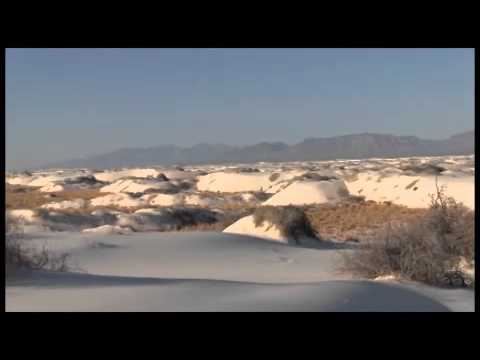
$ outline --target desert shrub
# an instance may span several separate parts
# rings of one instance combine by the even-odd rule
[[[287,206],[262,206],[257,208],[253,213],[254,223],[256,227],[261,226],[265,220],[277,226],[283,236],[297,240],[303,237],[318,237],[303,209],[290,205]]]
[[[184,181],[180,181],[182,182],[179,182],[177,186],[178,186],[179,190],[180,191],[184,191],[192,189],[194,184],[190,183],[192,182]]]
[[[202,224],[212,224],[218,221],[216,213],[210,210],[201,208],[193,207],[176,207],[174,208],[170,208],[166,211],[176,220],[177,224],[177,229],[179,230],[185,227],[196,226]]]
[[[7,224],[5,240],[5,276],[8,278],[15,274],[17,270],[22,269],[38,270],[67,271],[71,269],[68,261],[70,255],[67,253],[54,254],[44,247],[40,250],[31,247],[27,247],[24,242],[22,221],[16,222],[9,221]]]
[[[264,192],[262,191],[263,192],[257,191],[259,192],[254,192],[255,198],[259,201],[263,201],[261,202],[268,200],[274,194]]]
[[[12,191],[14,193],[24,193],[28,192],[28,189],[27,189],[23,187],[16,187],[18,188],[13,188]]]
[[[401,169],[402,170],[409,174],[415,175],[420,174],[437,175],[441,173],[446,170],[446,169],[440,166],[432,164],[414,164],[410,165],[402,166]]]
[[[269,177],[269,181],[273,182],[277,180],[280,176],[280,173],[272,173]]]
[[[470,210],[450,197],[446,197],[443,190],[438,188],[436,194],[432,195],[430,208],[421,216],[395,226],[386,226],[376,239],[365,244],[364,248],[352,253],[345,254],[342,269],[367,278],[393,274],[403,278],[422,282],[433,285],[469,285],[474,283],[465,277],[458,281],[461,271],[460,265],[463,259],[472,264],[474,260],[474,212]]]
[[[452,198],[445,196],[444,190],[437,187],[436,195],[432,195],[430,208],[423,220],[430,229],[434,229],[437,236],[442,247],[448,253],[454,256],[464,257],[469,261],[474,261],[474,232],[475,216],[474,212]]]
[[[259,173],[260,171],[260,170],[256,168],[246,167],[240,167],[236,168],[233,168],[229,169],[229,172],[234,173]]]
[[[293,183],[297,181],[311,180],[316,181],[323,181],[338,180],[338,177],[334,175],[324,175],[314,172],[307,172],[307,173],[300,175],[294,177],[283,182],[288,186]]]
[[[184,231],[211,231],[220,232],[237,221],[244,217],[252,214],[255,208],[237,208],[221,213],[211,213],[215,215],[215,219],[211,219],[207,222],[197,222],[194,224],[184,226],[177,230]]]
[[[91,209],[85,208],[87,209],[68,209],[53,211],[46,209],[37,209],[36,211],[41,223],[51,231],[70,231],[85,228],[95,227],[105,225],[113,225],[116,221],[116,217],[114,214],[106,213],[100,216],[94,215],[91,214]]]
[[[78,176],[73,178],[68,178],[63,181],[67,185],[77,185],[96,186],[102,186],[107,184],[107,182],[101,181],[97,179],[96,179],[94,175],[86,175],[82,176]]]
[[[179,223],[181,227],[185,226],[189,226],[197,224],[196,218],[195,215],[190,209],[176,208],[171,211],[171,213],[176,220],[178,220]]]
[[[165,181],[169,181],[169,179],[165,174],[161,173],[157,175],[156,178],[158,180]]]
[[[301,180],[307,180],[322,181],[337,180],[338,178],[337,176],[333,175],[324,175],[314,172],[307,172],[307,173],[297,176],[291,179],[291,182]]]

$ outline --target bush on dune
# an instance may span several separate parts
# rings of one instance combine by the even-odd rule
[[[474,212],[457,202],[452,198],[446,197],[443,190],[437,187],[437,193],[432,195],[430,208],[426,211],[424,215],[394,227],[388,226],[379,235],[377,239],[366,244],[364,248],[349,254],[344,255],[343,269],[357,275],[369,278],[393,274],[401,278],[422,282],[433,285],[448,285],[473,286],[473,281],[462,272],[462,262],[472,265],[474,260]]]
[[[301,208],[290,205],[287,206],[259,206],[253,213],[254,223],[256,227],[261,226],[266,220],[277,227],[283,236],[297,240],[303,237],[317,238],[317,235],[304,211]]]

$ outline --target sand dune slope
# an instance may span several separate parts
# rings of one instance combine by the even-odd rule
[[[286,205],[301,205],[318,203],[318,204],[338,201],[348,196],[349,192],[342,180],[334,180],[330,181],[301,181],[295,182],[277,193],[262,204],[275,206]]]
[[[346,182],[346,186],[352,195],[361,195],[366,197],[366,200],[371,200],[379,202],[386,201],[390,201],[394,203],[410,207],[427,208],[430,204],[430,195],[436,193],[436,180],[435,176],[427,176],[423,175],[413,176],[400,175],[383,177],[379,174],[373,173],[363,173],[358,175],[355,181]],[[452,197],[457,201],[472,209],[475,207],[475,189],[474,176],[460,176],[456,177],[446,176],[439,176],[437,179],[439,188],[443,186],[446,194]]]
[[[306,284],[261,284],[214,280],[188,280],[148,278],[137,278],[102,276],[79,274],[36,274],[34,278],[7,291],[7,296],[14,300],[7,302],[7,311],[440,311],[449,311],[447,307],[428,297],[411,290],[390,285],[363,281],[328,281]]]
[[[31,246],[45,246],[54,251],[69,251],[72,256],[72,263],[83,271],[79,273],[58,273],[38,272],[20,275],[6,284],[6,311],[447,311],[473,311],[473,291],[436,289],[419,285],[353,280],[335,271],[339,252],[351,250],[327,247],[316,249],[297,247],[252,237],[221,233],[197,233],[147,233],[128,235],[115,235],[68,233],[44,234],[29,241]]]

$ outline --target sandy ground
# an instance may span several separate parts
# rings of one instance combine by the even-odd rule
[[[82,270],[76,273],[60,273],[38,272],[20,275],[6,284],[6,311],[13,311],[474,311],[474,292],[470,290],[437,289],[420,284],[353,280],[335,270],[340,252],[350,249],[337,249],[327,246],[315,249],[298,247],[251,237],[222,233],[147,233],[128,235],[107,235],[72,233],[33,234],[31,246],[45,246],[55,251],[69,251],[72,256],[72,264]]]

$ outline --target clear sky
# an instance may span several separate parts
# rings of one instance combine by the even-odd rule
[[[427,138],[445,138],[453,134],[474,128],[474,49],[6,49],[6,152],[7,168],[21,168],[48,162],[97,154],[127,147],[145,147],[166,144],[189,146],[199,143],[251,144],[262,141],[282,141],[292,144],[309,137],[324,137],[354,133],[371,132],[411,135]]]

